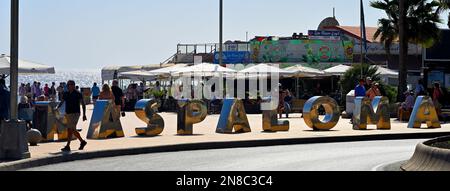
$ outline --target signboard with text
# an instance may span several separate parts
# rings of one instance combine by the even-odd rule
[[[341,40],[341,32],[339,31],[327,31],[313,30],[309,30],[308,33],[309,39],[316,40]]]
[[[226,51],[224,52],[223,53],[223,63],[226,64],[233,64],[246,63],[250,63],[250,52],[246,51]],[[214,63],[218,64],[219,62],[219,52],[215,52],[214,55]]]

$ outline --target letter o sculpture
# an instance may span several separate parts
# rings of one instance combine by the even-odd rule
[[[339,121],[340,117],[340,111],[337,102],[333,99],[329,97],[316,96],[310,99],[305,103],[303,111],[304,120],[307,125],[311,128],[315,130],[319,130],[323,131],[330,130],[336,126]],[[320,106],[324,106],[326,112],[324,120],[319,120],[319,110]]]

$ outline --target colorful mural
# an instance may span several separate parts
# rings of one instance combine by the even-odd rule
[[[301,40],[297,39],[289,40],[277,40],[266,38],[257,38],[250,42],[251,46],[251,57],[254,62],[305,62],[309,63],[328,62],[340,62],[351,61],[353,58],[353,44],[351,41],[329,40]]]

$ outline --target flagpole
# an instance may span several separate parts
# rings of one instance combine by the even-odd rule
[[[360,47],[361,53],[360,51],[361,63],[361,78],[363,78],[363,65],[365,61],[365,56],[364,48],[367,52],[366,42],[367,38],[366,40],[365,22],[364,7],[364,5],[363,0],[360,0],[360,14],[361,18],[360,29]]]
[[[220,4],[219,7],[219,65],[222,65],[223,63],[223,0],[220,0],[219,3]]]

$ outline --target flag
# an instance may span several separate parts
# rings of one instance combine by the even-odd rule
[[[365,52],[363,53],[367,54],[367,40],[366,31],[365,22],[364,5],[363,0],[360,0],[361,8],[360,7],[361,11],[361,31],[362,45]]]

